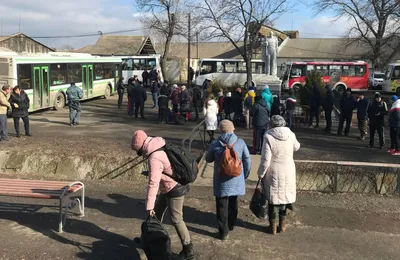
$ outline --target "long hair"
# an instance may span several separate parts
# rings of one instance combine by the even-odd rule
[[[205,99],[205,101],[204,105],[207,110],[208,108],[208,103],[210,100],[214,100],[214,96],[215,95],[211,94]]]

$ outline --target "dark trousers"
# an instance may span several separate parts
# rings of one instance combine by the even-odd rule
[[[278,215],[280,216],[278,217],[285,217],[287,214],[287,206],[286,204],[278,205],[269,204],[268,207],[268,216],[270,221],[273,221],[277,219]]]
[[[261,151],[263,143],[263,139],[264,135],[267,130],[268,129],[264,128],[255,127],[253,131],[253,153],[256,154],[261,154]]]
[[[311,126],[313,122],[313,119],[315,116],[316,120],[316,126],[319,126],[319,108],[311,108],[310,111],[309,125]]]
[[[128,113],[129,115],[133,115],[135,112],[135,103],[133,99],[134,98],[128,97]]]
[[[294,112],[294,110],[288,110],[286,111],[287,121],[287,128],[288,126],[291,130],[293,128]]]
[[[240,126],[241,117],[243,113],[242,111],[242,113],[238,112],[235,112],[234,115],[233,121],[235,126]]]
[[[346,121],[346,126],[344,132],[345,135],[348,135],[350,130],[350,127],[352,119],[352,114],[345,114],[341,113],[340,116],[338,131],[338,133],[336,134],[340,135],[342,134],[344,122]]]
[[[167,123],[168,121],[168,108],[159,108],[158,115],[158,123]]]
[[[140,109],[140,114],[141,118],[144,118],[144,102],[135,102],[135,116],[137,119],[139,111]]]
[[[201,109],[197,106],[194,106],[195,114],[195,119],[198,120],[199,118],[199,109]]]
[[[0,140],[8,140],[7,121],[7,115],[5,114],[0,114]]]
[[[323,111],[325,112],[326,126],[326,130],[329,131],[331,130],[332,126],[332,110],[334,109],[330,108],[327,108]]]
[[[400,133],[400,127],[391,127],[390,130],[390,134],[391,144],[390,148],[395,150],[398,151],[399,151],[399,147],[400,141],[399,143]]]
[[[20,119],[21,118],[24,124],[25,134],[30,134],[29,127],[29,117],[27,116],[23,117],[14,117],[13,119],[14,123],[14,127],[17,135],[21,134],[20,133],[19,123]]]
[[[383,147],[385,143],[384,140],[384,130],[382,125],[378,124],[371,124],[371,122],[369,126],[370,130],[370,139],[369,144],[371,147],[374,146],[374,137],[376,130],[378,133],[379,139],[379,143],[380,147]]]
[[[179,105],[177,104],[175,105],[173,105],[173,110],[174,114],[180,113],[179,112]]]
[[[215,131],[213,130],[207,130],[207,132],[210,138],[210,143],[215,139],[214,136]]]
[[[122,106],[123,97],[124,93],[124,89],[117,88],[119,89],[117,89],[118,95],[118,108],[120,109]]]
[[[358,120],[358,125],[360,133],[360,137],[364,138],[367,134],[367,130],[368,120],[364,119]]]
[[[228,197],[216,197],[216,212],[218,223],[218,229],[220,234],[224,236],[226,236],[229,232],[229,231],[234,229],[236,223],[238,212],[238,203],[237,196],[230,196]]]

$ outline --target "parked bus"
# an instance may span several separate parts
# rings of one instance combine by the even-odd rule
[[[154,55],[150,56],[121,56],[122,62],[122,75],[124,78],[123,84],[127,86],[128,79],[137,74],[139,80],[143,82],[142,74],[145,69],[149,72],[154,68],[158,71],[160,79],[163,79],[163,76],[161,72],[160,61],[160,55]]]
[[[72,81],[83,90],[83,99],[88,99],[103,96],[107,98],[115,91],[118,69],[121,64],[121,58],[110,58],[94,56],[87,54],[80,54],[54,53],[24,56],[16,54],[10,54],[2,53],[0,59],[0,85],[8,84],[11,86],[19,85],[27,94],[31,101],[30,112],[46,108],[52,108],[59,109],[64,107],[67,101],[65,92]]]
[[[286,64],[286,69],[282,78],[282,88],[285,89],[298,88],[304,85],[307,77],[311,71],[315,70],[321,73],[323,82],[328,83],[335,89],[340,92],[344,92],[348,87],[355,91],[368,90],[369,76],[368,63],[363,61],[358,61],[356,62],[291,62]]]
[[[247,85],[246,63],[240,59],[200,59],[199,64],[199,69],[196,74],[196,79],[195,81],[197,86],[202,86],[205,80],[209,79],[213,81],[220,81],[223,85],[231,86],[237,84],[241,86]],[[265,66],[263,60],[252,60],[252,85],[256,86],[257,82],[266,82],[268,75],[265,75]]]
[[[392,64],[389,64],[388,68],[385,73],[384,88],[382,89],[386,92],[392,92],[398,94],[396,95],[400,95],[400,63],[396,63]]]

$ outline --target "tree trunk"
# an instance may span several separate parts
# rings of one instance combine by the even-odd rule
[[[166,41],[164,47],[164,52],[161,58],[160,57],[160,62],[161,70],[165,81],[166,76],[167,67],[167,60],[169,55],[172,38],[172,36],[167,36]]]
[[[249,57],[248,56],[246,60],[246,65],[247,81],[247,88],[251,86],[252,86],[252,70],[251,66],[252,66],[251,62],[251,58]]]

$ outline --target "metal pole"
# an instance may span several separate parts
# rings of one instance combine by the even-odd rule
[[[189,75],[190,69],[190,65],[191,49],[191,45],[190,47],[191,41],[191,32],[190,34],[191,28],[191,17],[189,12],[188,17],[188,58],[187,75],[187,87],[189,88],[191,84],[190,83],[190,73]]]
[[[196,32],[196,38],[197,52],[197,59],[199,59],[199,37],[198,39],[199,32]]]

